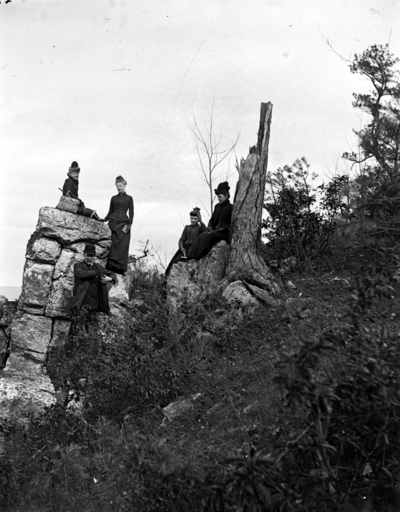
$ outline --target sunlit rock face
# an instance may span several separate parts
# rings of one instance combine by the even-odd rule
[[[216,292],[225,276],[226,266],[230,250],[229,245],[223,241],[215,245],[211,250],[208,255],[199,260],[182,261],[173,265],[167,281],[167,292],[169,307],[173,310],[177,310],[180,306],[197,303]]]
[[[46,361],[49,348],[64,342],[69,330],[71,313],[70,305],[74,283],[73,269],[76,262],[83,261],[83,252],[86,243],[94,243],[96,248],[96,262],[104,267],[111,242],[111,233],[107,225],[89,218],[45,206],[40,210],[37,226],[27,245],[21,297],[10,321],[8,301],[0,300],[0,361],[4,363],[0,375],[0,415],[17,415],[21,406],[41,407],[55,401],[54,387],[46,371]],[[116,299],[122,299],[121,292]]]

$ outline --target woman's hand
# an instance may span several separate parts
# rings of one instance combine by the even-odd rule
[[[130,231],[130,227],[129,225],[125,225],[122,229],[122,230],[125,234],[129,232]]]
[[[104,284],[109,283],[107,282],[112,282],[113,280],[112,278],[104,275],[100,278],[101,283]]]

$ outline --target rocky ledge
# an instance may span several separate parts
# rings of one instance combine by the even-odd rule
[[[70,327],[70,304],[74,282],[73,269],[75,262],[82,261],[85,243],[93,243],[96,248],[96,263],[105,264],[111,242],[111,233],[109,227],[105,224],[86,217],[49,207],[43,207],[40,211],[36,230],[28,241],[23,278],[22,292],[17,308],[11,311],[10,305],[3,301],[2,308],[0,339],[0,350],[4,367],[0,372],[0,415],[10,414],[13,410],[17,414],[21,405],[41,406],[55,402],[55,390],[46,371],[48,349],[64,341],[67,335]],[[128,278],[119,278],[119,282],[110,293],[111,312],[120,313],[128,300]]]

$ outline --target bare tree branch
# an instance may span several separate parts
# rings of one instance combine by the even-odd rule
[[[187,120],[189,128],[194,136],[196,152],[198,161],[196,167],[200,172],[200,176],[206,183],[209,192],[210,202],[210,212],[213,212],[214,196],[213,192],[214,184],[221,174],[217,174],[216,170],[234,151],[241,137],[241,131],[238,130],[235,138],[229,146],[224,149],[220,148],[223,138],[222,133],[216,134],[215,130],[214,99],[210,108],[207,108],[207,114],[202,114],[202,127],[200,127],[194,112],[192,121]],[[225,174],[227,180],[232,175],[229,171]]]

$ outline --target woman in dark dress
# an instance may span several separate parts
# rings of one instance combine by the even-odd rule
[[[203,233],[195,239],[187,254],[188,259],[194,259],[198,260],[208,254],[208,253],[214,245],[223,240],[229,243],[229,234],[231,221],[232,205],[229,201],[230,194],[229,192],[230,188],[228,182],[224,182],[219,184],[215,192],[219,203],[215,207],[213,214],[208,224],[207,232]]]
[[[165,275],[168,276],[171,270],[172,265],[182,260],[187,258],[187,254],[195,239],[207,230],[205,225],[202,220],[199,208],[194,208],[190,213],[190,225],[186,225],[179,240],[178,244],[179,248],[171,260],[165,272]]]
[[[109,211],[104,220],[107,221],[112,232],[112,241],[106,268],[116,273],[123,275],[127,270],[128,266],[128,262],[131,226],[133,221],[134,213],[134,209],[133,198],[125,193],[127,183],[122,176],[117,176],[116,181],[117,195],[111,198],[110,207]]]
[[[79,186],[79,178],[80,168],[77,162],[75,160],[69,168],[68,173],[68,177],[65,181],[63,187],[63,195],[79,200],[79,204],[77,213],[84,216],[90,217],[96,220],[102,221],[95,211],[86,207],[82,200],[80,200],[78,196]]]

